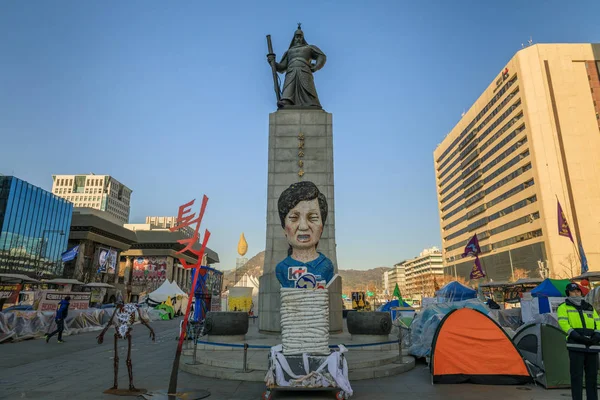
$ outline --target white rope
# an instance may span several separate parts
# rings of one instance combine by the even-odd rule
[[[306,353],[311,354],[329,354],[329,301],[328,290],[320,289],[313,290],[309,289],[281,288],[281,320],[283,355],[289,355]]]

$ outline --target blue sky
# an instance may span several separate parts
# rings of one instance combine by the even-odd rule
[[[334,120],[335,201],[339,268],[365,269],[389,265],[417,255],[423,248],[441,244],[436,199],[432,151],[530,35],[535,43],[567,42],[600,42],[600,1],[393,1],[213,2],[191,1],[168,2],[148,1],[67,1],[1,2],[0,11],[0,173],[16,176],[49,190],[52,174],[96,173],[109,174],[133,189],[131,222],[143,222],[145,215],[175,215],[179,205],[207,193],[210,198],[203,226],[212,232],[209,246],[220,254],[222,270],[234,267],[239,233],[245,232],[251,257],[265,247],[268,115],[275,110],[271,71],[266,61],[266,34],[271,34],[278,59],[288,47],[297,23],[302,22],[307,41],[320,47],[329,56],[326,66],[314,76],[321,101]]]

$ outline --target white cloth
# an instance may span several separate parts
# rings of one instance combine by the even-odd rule
[[[332,352],[316,370],[310,372],[309,363],[309,355],[305,353],[302,354],[304,367],[306,375],[296,375],[291,369],[282,351],[283,345],[278,345],[271,348],[270,353],[270,365],[266,375],[265,380],[267,386],[294,387],[338,387],[346,393],[350,397],[353,393],[348,377],[348,367],[346,358],[342,355],[348,351],[343,345],[338,345],[339,350]],[[284,370],[291,378],[288,382],[284,374]]]

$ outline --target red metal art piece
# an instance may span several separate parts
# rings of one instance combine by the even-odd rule
[[[197,284],[199,275],[203,275],[207,272],[201,268],[202,261],[210,235],[208,230],[205,231],[200,250],[194,250],[192,246],[198,241],[198,234],[200,227],[208,201],[208,197],[204,195],[198,218],[191,210],[195,200],[180,206],[176,226],[170,229],[172,232],[195,224],[194,235],[190,238],[182,239],[177,242],[186,246],[176,254],[182,254],[188,251],[192,252],[197,258],[197,262],[192,265],[187,264],[183,257],[179,259],[184,268],[194,268],[194,277],[189,295],[186,309],[171,374],[168,391],[168,395],[180,397],[182,393],[177,391],[177,385],[178,371],[183,344],[189,318],[194,291]]]

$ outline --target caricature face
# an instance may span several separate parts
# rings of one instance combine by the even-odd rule
[[[295,249],[306,249],[315,248],[320,239],[323,229],[323,224],[319,208],[319,204],[317,198],[309,201],[302,201],[296,205],[293,209],[289,211],[285,219],[285,223],[284,232],[289,244]]]

